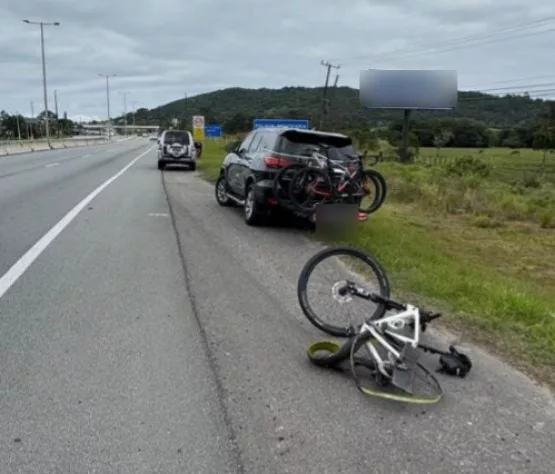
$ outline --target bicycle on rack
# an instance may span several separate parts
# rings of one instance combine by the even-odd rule
[[[364,162],[365,155],[354,156],[346,156],[347,162],[332,159],[327,155],[320,154],[317,150],[322,149],[327,151],[329,147],[325,145],[318,145],[312,152],[308,162],[293,164],[281,170],[276,176],[274,182],[274,195],[281,204],[291,207],[297,211],[304,214],[314,212],[316,204],[341,203],[359,203],[359,212],[369,214],[376,211],[384,202],[387,190],[385,178],[376,170],[364,169]],[[362,205],[363,199],[371,194],[373,198],[369,206]]]
[[[313,325],[333,336],[349,338],[343,345],[328,341],[317,342],[308,347],[308,357],[317,366],[340,369],[343,362],[349,360],[351,373],[359,390],[366,394],[394,400],[415,403],[436,403],[443,397],[443,391],[436,377],[419,361],[423,352],[438,355],[441,368],[439,372],[464,377],[472,367],[470,359],[451,345],[447,352],[421,343],[420,339],[429,324],[443,315],[391,299],[388,278],[383,268],[372,256],[358,249],[349,247],[331,247],[318,252],[304,266],[298,280],[298,299],[304,314]],[[343,269],[348,273],[347,277],[335,282],[328,290],[333,300],[343,307],[357,300],[367,306],[368,302],[375,305],[373,311],[368,312],[368,307],[362,309],[362,321],[357,324],[351,320],[348,324],[337,325],[328,323],[320,315],[321,311],[308,299],[309,279],[325,263],[337,256],[340,260],[327,272],[330,276]],[[369,383],[363,384],[361,368],[367,369]],[[351,265],[347,265],[344,260],[352,256],[356,261]],[[376,277],[376,284],[370,289],[369,277]],[[332,303],[324,303],[321,309],[330,309]],[[359,350],[365,350],[365,356],[358,354]]]

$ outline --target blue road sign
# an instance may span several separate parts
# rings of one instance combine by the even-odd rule
[[[253,119],[253,129],[262,128],[273,128],[284,127],[288,128],[309,129],[309,121],[304,119],[303,120],[291,119]]]
[[[222,130],[221,126],[217,125],[205,125],[204,132],[205,130],[205,137],[214,138],[218,138],[222,137]]]

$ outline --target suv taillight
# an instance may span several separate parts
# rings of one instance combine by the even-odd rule
[[[289,165],[287,159],[269,155],[264,158],[264,162],[267,167],[270,168],[274,169],[283,168]]]

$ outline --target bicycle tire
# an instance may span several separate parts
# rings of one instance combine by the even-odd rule
[[[338,326],[327,323],[321,320],[310,305],[307,294],[307,288],[310,276],[319,263],[330,257],[343,255],[356,257],[363,261],[371,268],[379,283],[380,295],[389,298],[390,294],[390,285],[386,272],[378,261],[366,252],[353,247],[336,246],[323,249],[311,257],[304,265],[299,276],[297,284],[297,294],[298,300],[304,315],[315,327],[332,336],[339,337],[352,337],[357,333],[360,327],[354,328],[351,326]],[[384,304],[378,304],[367,320],[372,320],[380,318],[385,314],[386,308]]]
[[[294,208],[304,213],[310,212],[314,212],[317,204],[322,201],[317,201],[313,204],[308,206],[300,202],[298,194],[295,190],[295,183],[299,181],[303,173],[312,173],[312,175],[321,178],[324,185],[329,191],[329,196],[333,198],[333,186],[329,177],[326,172],[317,168],[313,168],[305,166],[294,173],[291,179],[291,185],[289,189],[289,198]]]
[[[380,191],[380,199],[378,209],[383,204],[387,195],[388,188],[387,183],[385,178],[381,173],[376,170],[372,169],[365,170],[365,172],[367,172],[371,174],[379,181],[381,186]]]
[[[374,198],[370,206],[366,207],[361,207],[359,204],[359,211],[366,214],[370,214],[376,212],[382,205],[385,200],[386,195],[387,191],[387,185],[384,177],[378,172],[374,170],[368,169],[363,171],[363,175],[362,182],[366,179],[370,179],[374,185],[376,190]],[[360,201],[361,203],[363,198],[362,197]]]
[[[289,165],[279,170],[274,177],[272,185],[272,191],[274,197],[282,207],[289,208],[294,208],[289,197],[289,189],[285,190],[284,186],[280,186],[281,181],[285,174],[292,171],[296,169],[306,168],[304,164],[297,164],[299,163]]]

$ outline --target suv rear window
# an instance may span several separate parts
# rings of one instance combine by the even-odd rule
[[[174,131],[169,131],[165,133],[164,142],[168,144],[173,143],[178,143],[182,145],[189,145],[189,137],[188,133],[184,132]]]
[[[348,161],[357,155],[352,145],[352,140],[347,137],[330,136],[304,133],[286,132],[278,138],[278,152],[289,155],[304,156],[311,157],[313,150],[335,161]]]

